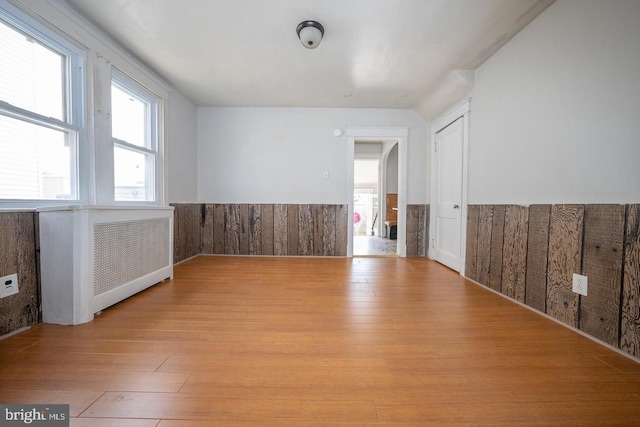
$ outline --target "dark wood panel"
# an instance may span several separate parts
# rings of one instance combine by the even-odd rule
[[[640,359],[640,204],[627,205],[627,207],[624,254],[624,271],[621,314],[620,348],[624,351]]]
[[[529,208],[529,225],[527,249],[527,266],[526,281],[525,304],[542,312],[546,312],[547,278],[547,265],[549,242],[549,233],[551,205],[531,205]]]
[[[582,264],[582,274],[588,277],[588,296],[580,296],[579,317],[580,329],[612,345],[617,346],[619,337],[620,307],[624,237],[625,205],[587,205],[585,209],[583,253]]]
[[[528,228],[528,208],[523,206],[511,205],[506,205],[505,210],[504,237],[503,254],[502,283],[502,293],[520,302],[525,302],[526,257]]]
[[[304,204],[300,204],[298,207],[298,255],[305,256],[310,256],[314,254],[313,250],[314,244],[314,217],[313,219],[315,209],[312,205]]]
[[[174,204],[174,262],[180,262],[191,257],[198,255],[201,251],[200,247],[201,227],[201,215],[200,204]]]
[[[276,204],[274,207],[274,255],[279,256],[284,256],[288,254],[288,205],[284,204]]]
[[[287,210],[288,225],[287,230],[288,250],[287,254],[295,256],[299,254],[298,244],[299,226],[298,228],[299,216],[298,209],[299,205],[293,204],[289,204]]]
[[[17,274],[19,286],[19,293],[0,300],[0,336],[4,335],[18,329],[36,324],[38,320],[39,294],[39,282],[36,261],[36,243],[35,238],[36,228],[34,212],[0,212],[0,276]]]
[[[249,236],[248,237],[248,255],[262,255],[262,228],[261,211],[262,213],[261,205],[257,204],[250,204],[248,207]]]
[[[419,212],[419,205],[406,205],[406,257],[417,257],[418,253],[418,244]]]
[[[489,277],[489,287],[494,290],[500,292],[502,285],[502,271],[503,255],[504,235],[505,205],[494,205],[493,210],[491,230],[491,239]]]
[[[199,255],[201,252],[201,235],[202,213],[201,204],[197,204],[188,204],[188,252],[187,256],[190,258]]]
[[[40,246],[40,238],[39,217],[39,213],[35,211],[34,216],[34,225],[35,233],[34,231],[35,245],[35,273],[36,271],[35,280],[37,285],[36,288],[36,298],[37,302],[35,310],[38,312],[34,317],[35,318],[34,322],[42,323],[42,314],[39,308],[42,306],[41,277],[41,262],[40,255],[41,251]],[[30,250],[26,248],[24,249],[28,252],[25,252],[24,256],[29,256]]]
[[[572,292],[573,273],[581,271],[584,210],[584,205],[553,205],[551,209],[547,282],[547,314],[574,327],[578,327],[578,295]]]
[[[347,256],[348,226],[348,205],[342,204],[344,205],[336,205],[336,245],[335,256]]]
[[[418,257],[427,257],[428,253],[429,241],[429,225],[430,209],[429,205],[421,205],[418,235]]]
[[[482,205],[479,207],[478,218],[478,234],[477,243],[476,266],[476,280],[480,283],[487,286],[489,285],[490,275],[491,249],[492,224],[493,220],[493,206],[489,205]]]
[[[313,217],[313,256],[323,256],[323,244],[324,222],[324,213],[323,211],[324,205],[317,204],[315,205],[311,205],[311,210]]]
[[[263,255],[274,255],[274,204],[263,204],[261,207],[261,251]]]
[[[467,236],[465,262],[465,276],[472,280],[477,280],[477,259],[478,237],[478,226],[480,205],[469,205],[467,211]]]
[[[213,204],[201,204],[200,206],[202,215],[201,222],[201,253],[206,254],[214,254],[214,215]]]
[[[323,205],[323,228],[322,239],[323,251],[322,255],[327,256],[336,256],[336,205]]]
[[[239,233],[240,239],[239,243],[240,245],[239,249],[240,251],[239,253],[243,255],[249,255],[249,204],[239,204],[240,220],[240,226]]]
[[[186,246],[181,242],[185,238],[181,228],[182,220],[182,205],[176,204],[169,204],[174,207],[173,220],[173,262],[176,263],[180,262],[184,259],[183,255],[180,251]]]
[[[240,205],[236,204],[225,204],[225,229],[224,242],[225,254],[240,254],[241,217],[240,216]]]
[[[213,204],[213,254],[225,254],[225,211],[226,213],[225,205],[221,204]]]

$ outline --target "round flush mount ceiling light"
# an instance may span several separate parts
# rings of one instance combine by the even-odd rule
[[[324,27],[319,23],[315,21],[311,20],[307,20],[300,23],[297,27],[296,31],[301,42],[305,47],[309,49],[313,49],[317,47],[320,43],[324,34]]]

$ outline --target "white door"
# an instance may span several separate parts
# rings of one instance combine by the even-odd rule
[[[436,168],[435,203],[435,245],[434,256],[435,260],[459,272],[461,265],[462,193],[463,127],[463,119],[459,118],[436,134],[435,143],[434,164]]]

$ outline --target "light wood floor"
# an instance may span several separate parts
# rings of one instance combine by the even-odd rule
[[[429,260],[393,258],[350,259],[203,257],[176,266],[174,281],[162,283],[108,310],[89,324],[73,327],[41,325],[0,342],[0,403],[70,403],[73,426],[162,427],[352,425],[362,426],[517,425],[640,425],[640,365],[559,325],[461,278],[455,273]]]

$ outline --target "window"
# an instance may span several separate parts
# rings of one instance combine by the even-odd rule
[[[0,8],[0,200],[79,200],[78,169],[78,159],[81,100],[80,96],[82,59],[80,52],[59,36],[6,5]]]
[[[109,41],[82,27],[82,22],[68,21],[64,16],[44,24],[5,0],[0,0],[0,208],[26,208],[77,203],[92,205],[107,205],[126,202],[153,204],[163,203],[163,124],[164,104],[168,98],[167,87],[144,67],[117,53]],[[60,34],[81,34],[83,49]],[[57,8],[57,1],[49,6]]]
[[[158,164],[158,99],[151,93],[141,86],[120,73],[114,70],[111,88],[112,122],[112,134],[114,145],[114,172],[115,200],[119,202],[128,201],[143,201],[151,202],[157,200],[156,188]]]

